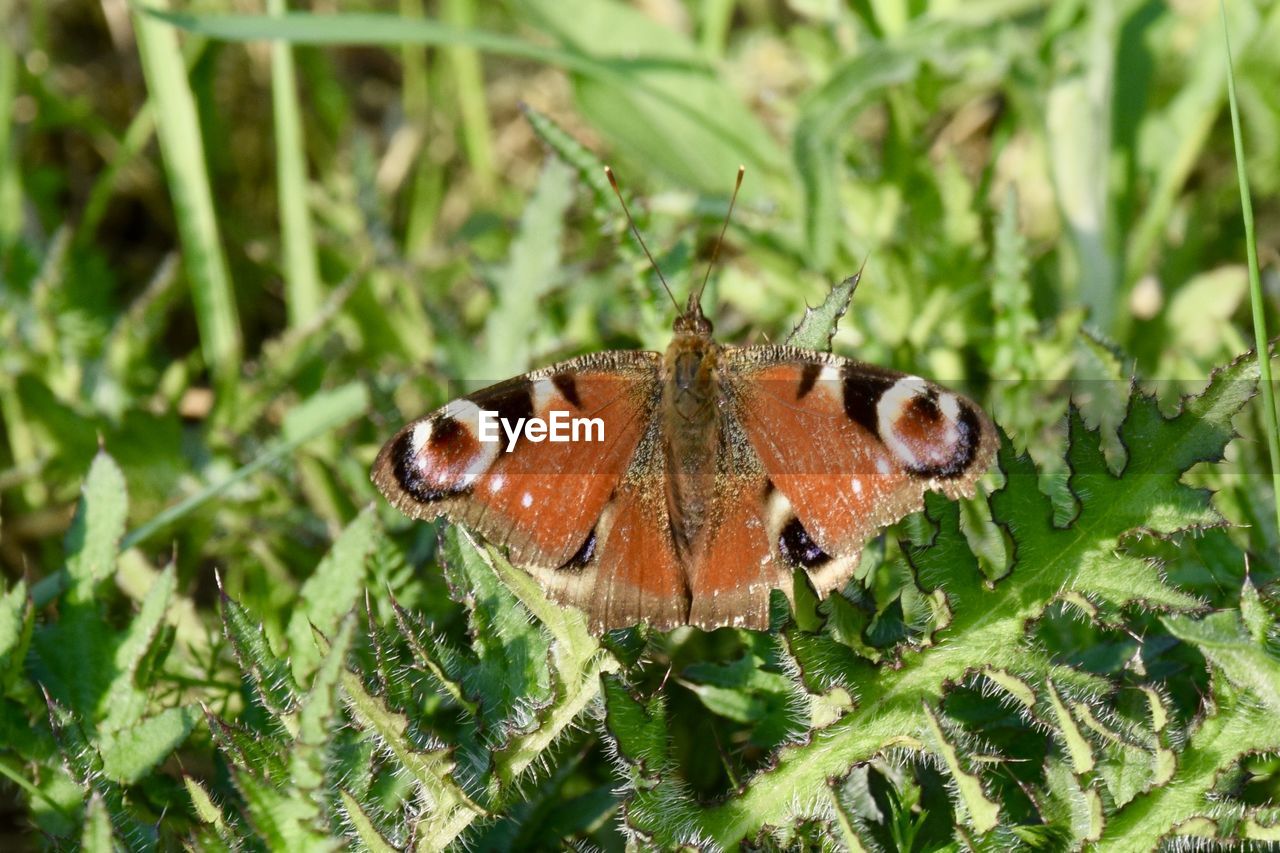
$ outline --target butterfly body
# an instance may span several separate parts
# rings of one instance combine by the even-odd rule
[[[686,565],[695,564],[710,522],[718,480],[724,476],[723,435],[717,371],[720,348],[711,337],[711,326],[692,305],[676,326],[675,334],[663,360],[663,370],[659,380],[662,390],[661,411],[667,506],[676,553]]]
[[[673,325],[673,339],[665,353],[604,351],[539,370],[466,396],[403,428],[379,453],[371,477],[388,500],[413,518],[448,517],[507,549],[512,563],[528,571],[558,602],[583,608],[596,632],[647,621],[660,630],[682,625],[767,628],[769,590],[791,591],[793,571],[802,568],[822,595],[851,578],[866,537],[921,506],[924,492],[932,488],[953,497],[970,494],[995,453],[995,429],[973,402],[922,379],[820,352],[785,346],[732,347],[718,344],[695,296]],[[514,437],[529,419],[578,418],[599,421],[602,435],[556,443],[529,430],[509,443],[483,441],[486,416]]]

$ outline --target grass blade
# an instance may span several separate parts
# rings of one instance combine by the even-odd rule
[[[120,138],[116,149],[102,172],[95,178],[88,195],[84,211],[75,227],[75,243],[88,244],[94,236],[98,227],[106,213],[122,172],[138,158],[153,138],[155,131],[153,100],[149,98],[135,113],[124,133]],[[208,42],[201,40],[191,40],[183,46],[184,64],[188,71],[193,68],[203,55]]]
[[[469,47],[490,53],[542,62],[587,75],[608,75],[616,72],[615,66],[633,65],[642,67],[710,72],[704,63],[680,59],[650,57],[638,58],[629,63],[599,60],[576,50],[542,46],[525,40],[475,28],[461,29],[435,20],[407,18],[395,15],[371,13],[317,14],[293,12],[278,16],[176,13],[153,5],[142,9],[149,18],[198,35],[229,41],[283,40],[295,44],[322,45],[391,45],[410,44]]]
[[[0,124],[0,251],[4,250],[18,237],[21,220],[21,199],[15,142],[13,108],[17,95],[18,66],[16,53],[6,40],[0,39],[0,114],[6,117]]]
[[[283,254],[283,268],[289,325],[294,329],[305,324],[319,311],[323,299],[308,200],[305,151],[303,140],[292,46],[285,42],[274,42],[271,51],[272,87],[276,140],[277,168]],[[268,0],[268,12],[276,16],[286,14],[286,0]]]
[[[1238,107],[1225,4],[1220,0],[1220,11],[1223,24],[1223,36],[1226,49],[1228,98],[1245,236],[1250,290],[1251,309],[1260,375],[1263,419],[1272,471],[1273,501],[1276,514],[1277,529],[1280,533],[1280,425],[1277,421],[1270,357],[1269,339],[1266,327],[1265,306],[1260,279],[1252,204],[1245,164],[1241,125]]]
[[[449,48],[448,53],[461,114],[463,141],[480,196],[491,196],[495,186],[495,173],[493,147],[482,68],[476,50],[470,47],[457,46]],[[442,11],[447,20],[462,32],[470,31],[474,22],[475,9],[472,0],[445,0]]]
[[[143,10],[133,14],[141,65],[155,109],[156,129],[184,252],[184,261],[191,283],[203,357],[208,368],[224,387],[239,373],[242,357],[240,326],[214,211],[196,105],[175,31],[149,15]],[[154,9],[167,0],[152,0]]]
[[[769,137],[718,76],[691,48],[683,56],[645,43],[637,47],[633,41],[605,56],[605,47],[587,38],[551,33],[565,43],[555,48],[476,28],[464,29],[434,20],[373,13],[314,14],[292,13],[277,17],[267,16],[175,13],[150,8],[147,13],[178,28],[209,37],[233,41],[286,40],[297,45],[395,45],[416,44],[466,48],[548,64],[578,75],[591,83],[590,93],[579,95],[596,119],[612,120],[607,129],[620,138],[642,142],[643,156],[660,164],[688,185],[716,192],[721,188],[708,178],[725,162],[745,162],[754,173],[765,177],[777,193],[786,193],[790,166]],[[665,31],[645,30],[652,41],[666,41]],[[744,200],[758,192],[752,184],[743,189]],[[645,20],[626,12],[624,21]],[[665,129],[661,134],[651,133],[653,126]],[[563,11],[555,21],[566,23]],[[589,44],[591,53],[576,44]],[[607,30],[618,32],[625,24]]]

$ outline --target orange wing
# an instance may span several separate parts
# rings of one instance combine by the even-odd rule
[[[572,575],[563,569],[554,573],[536,570],[532,572],[557,600],[585,608],[591,629],[597,633],[646,621],[659,630],[667,630],[686,623],[690,596],[685,571],[674,549],[665,496],[665,471],[662,461],[660,429],[655,418],[640,441],[627,472],[604,509],[587,547],[575,556]]]
[[[730,416],[723,416],[716,485],[705,546],[692,556],[690,572],[691,604],[688,623],[709,630],[726,625],[764,631],[768,626],[770,589],[781,589],[791,598],[792,567],[778,547],[782,530],[778,523],[778,494],[769,481],[759,457],[749,443],[739,423]]]
[[[525,568],[556,569],[572,560],[584,546],[628,468],[640,439],[651,422],[657,397],[660,356],[647,352],[606,352],[575,359],[504,382],[452,402],[436,412],[406,426],[384,446],[373,467],[372,480],[388,500],[411,517],[427,519],[443,516],[471,527],[493,543],[509,547],[512,564]],[[567,423],[571,418],[594,419],[599,423],[580,422],[576,437],[569,426],[569,442],[533,441],[522,433],[509,449],[509,435],[521,420],[536,416],[545,420],[558,412]],[[496,434],[497,441],[481,441]]]
[[[726,348],[722,360],[722,391],[728,413],[739,422],[769,481],[778,492],[769,525],[778,552],[788,563],[806,569],[821,594],[842,586],[854,572],[864,541],[878,529],[922,507],[924,491],[938,490],[953,498],[972,494],[977,479],[991,463],[997,443],[993,425],[973,402],[922,379],[826,354],[782,346]]]

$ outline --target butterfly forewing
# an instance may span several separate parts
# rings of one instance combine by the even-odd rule
[[[658,387],[659,355],[648,352],[605,352],[568,361],[491,387],[458,400],[402,429],[382,450],[373,468],[373,481],[395,506],[414,518],[446,517],[471,527],[493,543],[509,547],[513,565],[554,569],[570,562],[584,548],[611,495],[632,462],[638,443],[649,426]],[[601,441],[535,442],[523,433],[510,439],[517,424],[534,416],[547,420],[554,411],[564,412],[566,417],[600,420]],[[498,441],[481,441],[483,412],[496,413]]]

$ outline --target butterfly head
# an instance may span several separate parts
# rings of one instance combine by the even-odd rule
[[[713,330],[712,322],[704,315],[698,300],[699,292],[691,293],[685,310],[677,316],[673,324],[673,331],[678,336],[687,336],[710,340]]]

